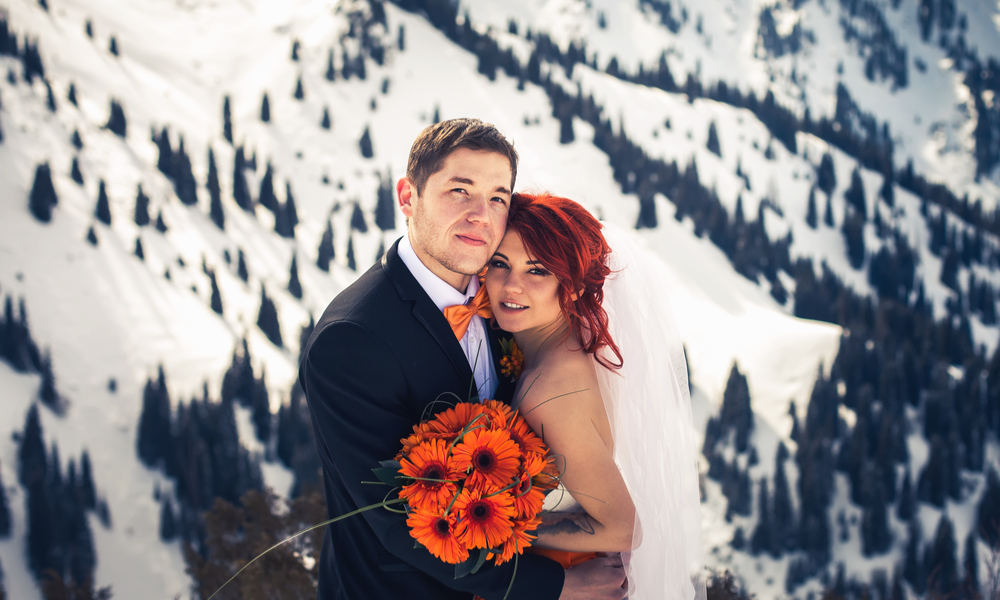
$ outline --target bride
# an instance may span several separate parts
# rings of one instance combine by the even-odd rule
[[[547,508],[531,551],[547,555],[569,568],[606,553],[622,553],[627,565],[629,597],[635,600],[690,600],[705,597],[700,574],[700,522],[695,440],[683,351],[656,272],[656,263],[614,226],[602,226],[581,204],[546,194],[514,194],[504,238],[489,263],[485,284],[498,327],[512,333],[523,356],[523,370],[516,381],[515,406],[559,458],[563,484],[546,499]]]

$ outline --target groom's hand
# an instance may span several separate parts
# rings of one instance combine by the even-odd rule
[[[608,556],[602,556],[565,570],[565,578],[563,588],[559,600],[620,600],[626,597],[627,592],[626,574],[621,555],[616,554]]]

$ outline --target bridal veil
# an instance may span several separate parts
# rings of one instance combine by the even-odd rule
[[[615,372],[598,366],[601,389],[613,432],[614,457],[632,497],[637,517],[628,577],[631,600],[705,600],[705,589],[700,537],[701,524],[697,442],[694,427],[683,346],[667,300],[662,263],[629,237],[629,233],[609,223],[602,230],[612,250],[608,265],[612,271],[605,283],[603,305],[608,314],[611,334],[623,355],[623,368]]]

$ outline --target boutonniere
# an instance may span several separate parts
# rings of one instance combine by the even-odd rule
[[[516,382],[523,370],[524,357],[513,338],[508,339],[502,339],[499,341],[502,353],[502,357],[500,360],[501,374],[506,377],[510,377],[512,382]]]

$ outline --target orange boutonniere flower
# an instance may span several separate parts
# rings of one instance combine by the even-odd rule
[[[509,377],[513,383],[519,378],[523,370],[524,359],[523,354],[517,346],[516,342],[512,338],[508,340],[500,340],[500,344],[502,353],[502,358],[500,359],[501,375]]]

